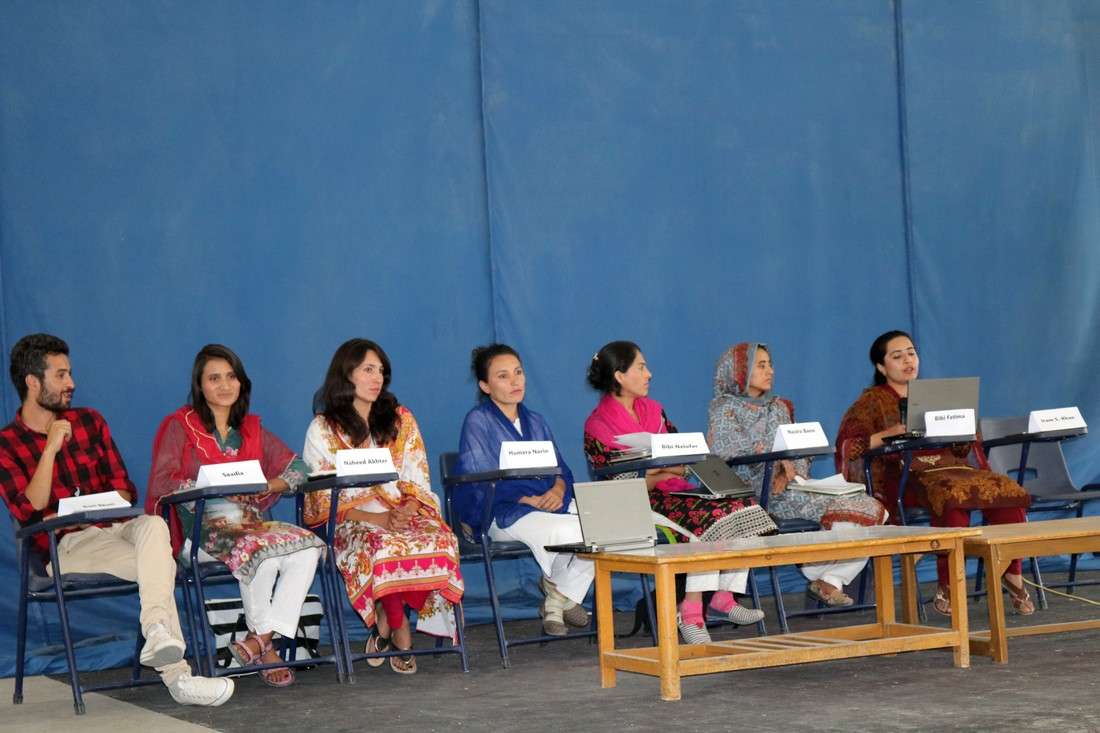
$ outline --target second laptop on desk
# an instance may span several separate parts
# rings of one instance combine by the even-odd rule
[[[621,551],[650,548],[656,545],[656,532],[648,497],[645,479],[640,478],[597,482],[580,482],[573,484],[583,542],[544,546],[546,550],[552,552],[584,552]]]

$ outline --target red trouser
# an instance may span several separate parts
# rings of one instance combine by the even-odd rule
[[[386,617],[387,624],[391,630],[399,628],[404,624],[404,609],[406,605],[418,611],[423,607],[428,595],[429,591],[413,591],[388,594],[379,599]]]
[[[1024,508],[989,508],[980,510],[986,523],[991,525],[998,524],[1025,522],[1026,518],[1026,512]],[[970,519],[971,509],[947,509],[941,516],[930,512],[931,525],[937,527],[970,527]],[[946,554],[937,555],[937,569],[938,581],[940,585],[948,585],[948,560]],[[1012,574],[1022,574],[1022,560],[1016,559],[1011,562],[1006,572]]]

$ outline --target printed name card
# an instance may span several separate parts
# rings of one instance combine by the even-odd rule
[[[59,499],[57,515],[62,516],[78,512],[127,507],[132,506],[116,490],[88,495],[67,497]]]
[[[929,411],[925,413],[925,436],[930,438],[939,437],[970,436],[976,434],[975,410],[967,408],[949,410]]]
[[[364,476],[393,473],[397,473],[389,450],[385,448],[370,448],[368,449],[347,449],[337,450],[335,455],[336,473],[337,477],[354,476]]]
[[[1029,416],[1028,433],[1038,433],[1048,431],[1078,428],[1088,428],[1078,407],[1069,407],[1031,411]]]
[[[653,434],[651,440],[651,458],[659,458],[686,455],[701,455],[710,453],[704,434],[700,432],[690,433],[669,433]]]
[[[501,445],[499,456],[499,468],[503,470],[515,469],[557,468],[557,459],[553,443],[549,441],[504,441]]]
[[[259,460],[244,461],[204,465],[200,467],[195,486],[200,488],[237,485],[266,484],[267,480],[264,475]]]
[[[822,447],[829,447],[829,441],[819,422],[807,422],[782,425],[779,425],[773,441],[772,452],[780,451]]]

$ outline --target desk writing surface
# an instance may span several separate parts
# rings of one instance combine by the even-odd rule
[[[729,540],[718,542],[697,542],[662,545],[646,549],[616,552],[586,553],[581,556],[594,560],[612,559],[618,562],[633,562],[650,565],[693,559],[707,559],[735,554],[742,557],[757,555],[770,555],[800,552],[817,548],[823,549],[850,546],[869,547],[894,544],[908,540],[945,540],[978,536],[982,527],[942,528],[893,526],[847,528],[823,531]]]
[[[1100,535],[1100,516],[1088,516],[1088,517],[1048,520],[1025,523],[1002,524],[979,527],[980,532],[978,536],[965,538],[966,546],[1010,542],[1016,540],[1029,542],[1046,538],[1064,538],[1082,536]]]

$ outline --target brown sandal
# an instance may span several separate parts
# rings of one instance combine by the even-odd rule
[[[1002,577],[1002,585],[1008,593],[1014,609],[1017,614],[1022,615],[1031,615],[1035,613],[1035,606],[1030,596],[1026,587],[1022,585],[1019,587],[1014,586],[1004,577]]]
[[[950,617],[952,613],[950,593],[948,586],[939,585],[932,601],[932,606],[935,611],[944,616]]]
[[[389,657],[389,662],[392,670],[396,673],[410,675],[416,673],[417,669],[416,657],[409,653],[408,655],[397,655]],[[412,646],[406,650],[399,647],[394,644],[393,648],[398,651],[412,651]]]

